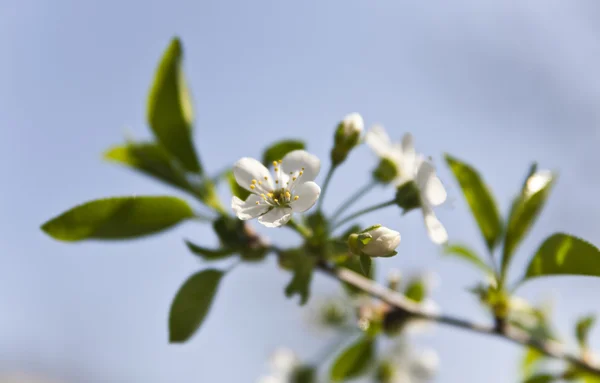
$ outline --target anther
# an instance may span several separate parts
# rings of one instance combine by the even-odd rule
[[[255,189],[255,185],[253,184],[251,185],[250,186],[251,189]]]
[[[256,184],[257,182],[256,178],[255,180],[254,178],[252,181],[252,184]]]
[[[277,161],[273,161],[273,166],[277,166]]]
[[[294,200],[298,200],[299,198],[299,196],[295,196],[294,199]]]
[[[259,201],[256,201],[256,205],[259,205]]]
[[[275,183],[278,184],[279,182],[279,180],[276,180]]]
[[[264,176],[264,180],[268,180],[268,177],[266,176]]]
[[[279,169],[280,168],[276,167],[275,166],[274,171],[278,171]]]
[[[299,176],[302,176],[303,175],[303,171],[300,171],[299,174]]]
[[[295,181],[296,181],[297,177],[292,177],[292,180]]]

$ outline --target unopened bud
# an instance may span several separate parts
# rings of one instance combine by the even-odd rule
[[[344,161],[351,149],[355,147],[360,141],[360,137],[364,127],[364,122],[359,113],[353,113],[348,115],[339,123],[335,132],[334,141],[334,146],[331,152],[331,160],[334,165],[338,165]]]
[[[388,257],[396,254],[395,250],[398,246],[401,240],[400,233],[380,225],[375,225],[360,233],[350,235],[348,242],[351,251],[355,254],[360,254],[362,253],[372,257]]]
[[[384,156],[380,161],[379,165],[377,167],[373,172],[373,176],[375,180],[381,183],[386,184],[390,183],[399,176],[399,171],[398,167],[395,162],[388,158]]]

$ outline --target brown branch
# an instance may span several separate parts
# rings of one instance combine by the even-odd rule
[[[477,324],[461,319],[449,316],[433,314],[425,311],[418,305],[396,292],[346,268],[336,268],[323,262],[318,264],[318,269],[328,275],[351,285],[394,307],[387,315],[386,320],[402,319],[408,317],[420,318],[460,328],[477,333],[498,337],[523,346],[531,347],[550,357],[566,361],[580,369],[600,376],[600,368],[589,363],[565,351],[563,346],[557,342],[535,339],[526,332],[508,325],[500,326],[493,326]]]

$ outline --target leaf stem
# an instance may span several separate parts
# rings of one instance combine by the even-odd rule
[[[297,232],[303,237],[307,239],[312,237],[312,231],[308,228],[305,226],[298,223],[295,220],[291,219],[290,220],[286,226],[290,227],[291,228]]]
[[[330,220],[333,222],[337,219],[342,212],[343,212],[358,200],[374,188],[377,184],[376,180],[372,180],[354,193],[339,206],[332,215]]]
[[[317,211],[321,211],[322,210],[322,206],[327,189],[333,174],[337,167],[338,166],[332,164],[329,169],[327,173],[326,177],[324,181],[322,190],[317,205]]]
[[[393,199],[388,201],[372,206],[365,208],[346,217],[333,225],[334,229],[339,227],[355,218],[368,213],[393,205],[397,202]]]

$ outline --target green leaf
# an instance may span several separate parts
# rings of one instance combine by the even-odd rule
[[[316,379],[317,371],[316,367],[309,365],[303,365],[298,367],[293,370],[291,379],[289,383],[316,383]]]
[[[419,278],[414,278],[407,286],[404,295],[408,298],[418,303],[422,302],[425,298],[427,294],[426,287],[423,279]]]
[[[314,267],[316,262],[316,258],[307,254],[304,252],[289,252],[287,261],[293,273],[292,279],[286,287],[285,292],[286,297],[290,298],[296,295],[300,295],[300,305],[303,305],[307,302],[310,295],[310,288]]]
[[[579,344],[582,349],[588,348],[588,341],[589,333],[591,329],[594,325],[596,320],[596,316],[594,314],[590,314],[579,319],[576,325],[576,337]]]
[[[166,183],[182,189],[187,190],[188,184],[185,178],[177,168],[172,163],[167,152],[155,143],[149,142],[140,142],[136,143],[132,142],[124,145],[114,146],[109,149],[104,155],[105,159],[121,164],[156,178]]]
[[[183,53],[182,44],[178,38],[174,38],[164,53],[157,69],[148,100],[148,122],[154,134],[162,147],[174,157],[178,159],[185,169],[192,172],[201,173],[202,170],[193,145],[192,136],[193,113],[191,97],[186,83],[182,67]]]
[[[288,153],[292,151],[297,150],[305,149],[305,145],[302,141],[298,140],[283,140],[273,144],[266,149],[263,154],[263,163],[267,166],[273,162],[280,160]]]
[[[527,348],[522,360],[521,365],[521,373],[523,377],[527,377],[531,376],[536,370],[538,364],[542,361],[545,356],[541,352],[534,348]]]
[[[235,179],[233,172],[232,170],[228,171],[226,176],[232,195],[237,197],[245,201],[247,198],[251,193],[239,185]]]
[[[520,194],[513,202],[509,217],[505,235],[501,268],[501,276],[505,279],[507,269],[513,256],[514,252],[533,224],[541,211],[549,195],[556,178],[553,174],[549,174],[544,172],[537,172],[537,167],[533,165],[525,181]]]
[[[373,362],[374,358],[374,343],[372,339],[368,337],[362,337],[357,341],[341,353],[336,359],[332,366],[330,374],[331,380],[334,382],[340,382],[348,379],[352,379],[360,376],[365,373]]]
[[[186,240],[185,242],[189,250],[195,254],[201,256],[204,260],[209,261],[213,261],[225,259],[229,257],[235,253],[232,249],[223,248],[215,250],[206,248],[195,244],[191,242]]]
[[[195,274],[186,280],[177,293],[171,305],[169,317],[169,334],[170,342],[175,343],[185,342],[194,334],[201,325],[205,318],[212,304],[214,297],[224,273],[221,271],[213,269],[208,269]]]
[[[551,275],[577,275],[600,276],[600,251],[593,245],[579,238],[563,233],[558,233],[549,237],[545,240],[531,260],[526,272],[524,280]]]
[[[364,275],[368,277],[370,275],[370,271],[372,262],[371,258],[367,255],[363,254],[360,255],[360,260],[361,268],[363,272],[363,276]]]
[[[109,240],[133,238],[152,234],[169,228],[187,219],[194,217],[194,213],[190,207],[184,200],[169,196],[143,196],[139,197],[117,197],[95,200],[77,206],[48,221],[41,226],[42,230],[55,239],[65,241],[77,241],[87,239],[98,239]]]
[[[490,276],[494,276],[494,271],[471,249],[464,245],[455,244],[451,245],[443,247],[443,254],[455,256],[461,259],[466,261],[477,268],[483,271]]]
[[[462,162],[456,158],[446,154],[445,159],[457,180],[470,207],[472,213],[480,229],[490,253],[499,242],[502,232],[502,220],[496,203],[490,191],[477,171],[467,163]]]
[[[523,382],[526,383],[548,383],[553,382],[557,380],[556,377],[550,374],[541,374],[530,377]]]

